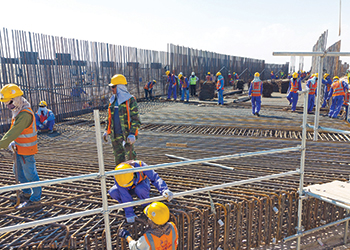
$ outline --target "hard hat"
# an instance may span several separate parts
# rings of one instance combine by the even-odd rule
[[[273,71],[270,72],[273,73]]]
[[[338,76],[334,76],[333,79],[334,80],[338,79],[339,81],[339,77]]]
[[[40,101],[39,105],[40,107],[44,107],[48,105],[47,104],[46,101]]]
[[[169,221],[170,215],[170,213],[168,208],[164,203],[160,202],[154,202],[152,203],[146,207],[145,206],[144,212],[146,216],[156,224],[158,225],[162,225]]]
[[[16,97],[21,96],[23,95],[23,91],[15,84],[10,83],[10,84],[5,85],[0,91],[0,101],[3,102],[7,102]]]
[[[195,74],[195,72],[193,72],[190,74],[194,76]]]
[[[117,182],[119,186],[124,187],[128,187],[132,186],[134,177],[134,174],[132,173],[125,173],[127,174],[122,174],[116,175],[114,176],[116,181]],[[120,163],[120,164],[116,166],[115,170],[121,170],[134,168],[132,166],[126,163]]]
[[[153,80],[154,83],[156,83],[156,80]]]
[[[258,72],[257,72],[253,75],[256,77],[260,77],[260,73]]]
[[[237,73],[233,72],[233,75]]]
[[[170,73],[170,71],[166,71],[165,74],[168,76]]]
[[[210,72],[206,73],[209,75],[210,75]]]
[[[296,72],[295,71],[292,75],[293,78],[297,78],[298,77],[298,73]]]
[[[182,73],[181,72],[178,76],[179,80],[182,76]]]
[[[113,86],[121,84],[124,85],[128,84],[127,83],[125,76],[124,76],[120,74],[118,74],[114,75],[111,79],[111,84],[110,82],[109,86]]]
[[[317,79],[318,77],[318,73],[315,73],[314,75]]]
[[[217,76],[221,75],[221,72],[217,72],[216,75]]]
[[[326,72],[323,77],[325,78],[329,76],[328,72],[327,74]]]

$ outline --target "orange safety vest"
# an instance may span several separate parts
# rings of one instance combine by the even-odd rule
[[[111,134],[111,123],[112,119],[111,110],[110,108],[112,103],[109,103],[108,110],[108,121],[107,134]],[[128,120],[128,125],[129,131],[131,127],[130,118],[130,114],[128,101],[126,101],[127,116]],[[137,128],[135,135],[136,137],[138,134],[138,130]],[[119,109],[118,110],[119,112]]]
[[[37,143],[37,132],[34,113],[31,108],[26,108],[19,112],[26,112],[32,115],[33,119],[31,125],[24,129],[20,135],[15,139],[15,144],[17,149],[17,153],[20,155],[33,155],[37,153],[38,152]],[[12,118],[11,127],[11,129],[15,122],[15,118]]]
[[[296,93],[299,89],[298,81],[297,78],[294,82],[292,77],[291,82],[291,87],[290,92],[292,92]]]
[[[261,96],[261,86],[262,82],[260,81],[256,82],[252,82],[251,85],[252,83],[252,87],[251,96]]]
[[[348,106],[348,103],[350,99],[350,92],[348,92],[345,94],[344,103],[343,105]]]
[[[178,245],[178,234],[177,229],[174,223],[173,222],[169,222],[171,226],[171,234],[170,232],[168,236],[164,234],[159,238],[155,236],[150,233],[145,233],[144,236],[151,250],[176,250]]]
[[[343,89],[343,84],[339,81],[335,81],[331,86],[333,90],[333,92],[332,96],[341,96],[341,95],[345,96],[344,87]]]
[[[146,86],[145,84],[144,89],[148,90],[153,88],[153,80],[149,86],[148,87],[148,83],[146,83]]]
[[[311,83],[309,93],[310,95],[314,95],[316,91],[317,87],[317,82],[316,80],[314,84]]]

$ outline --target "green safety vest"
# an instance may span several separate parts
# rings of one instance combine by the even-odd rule
[[[196,79],[198,78],[194,77],[191,76],[190,79],[190,85],[196,85]]]

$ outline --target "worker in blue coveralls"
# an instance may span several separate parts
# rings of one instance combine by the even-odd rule
[[[172,92],[173,93],[173,97],[175,101],[177,97],[177,85],[176,81],[175,76],[174,74],[170,73],[170,71],[166,71],[167,79],[168,84],[169,82],[168,95],[167,99],[170,100],[171,96]]]
[[[224,105],[223,97],[224,85],[224,79],[220,72],[218,72],[216,73],[217,79],[217,84],[216,88],[217,86],[218,96],[218,105]]]
[[[181,84],[182,92],[181,101],[184,101],[185,95],[186,93],[186,102],[189,102],[189,84],[188,79],[181,74],[178,75],[180,86]]]
[[[152,94],[154,84],[156,84],[156,80],[152,80],[154,81],[151,81],[145,84],[147,85],[144,86],[145,96],[146,100],[148,100],[148,96],[149,94],[149,98],[152,100],[153,99]]]
[[[155,186],[163,197],[167,199],[167,201],[171,201],[173,197],[173,193],[171,192],[166,184],[159,176],[155,171],[151,170],[146,171],[138,172],[115,175],[115,179],[113,187],[108,191],[111,197],[121,203],[129,202],[133,201],[132,195],[136,195],[139,199],[145,199],[150,198],[150,181]],[[147,164],[141,161],[135,161],[131,160],[119,164],[114,170],[124,170],[136,168],[143,167],[147,166]],[[128,223],[133,223],[137,217],[134,212],[133,207],[124,208],[125,214],[126,219]],[[146,206],[149,204],[144,204],[141,206]]]
[[[297,91],[299,90],[300,91],[302,90],[301,83],[300,79],[298,78],[298,74],[299,73],[295,72],[292,74],[292,78],[290,79],[290,83],[288,91],[287,98],[292,106],[291,109],[292,113],[293,112],[296,110],[296,106],[298,101],[298,95]]]
[[[336,118],[338,115],[342,107],[344,101],[345,95],[348,91],[349,89],[348,84],[344,81],[340,81],[338,76],[334,76],[333,78],[333,82],[329,91],[327,101],[332,97],[332,103],[329,112],[328,116],[331,118]]]
[[[316,73],[312,78],[307,81],[306,86],[309,90],[308,97],[308,113],[311,114],[313,110],[315,103],[315,95],[317,95],[316,89],[317,90],[318,77],[318,73]]]
[[[255,115],[260,116],[259,111],[260,113],[261,103],[261,96],[263,92],[263,84],[261,80],[260,79],[260,74],[261,73],[257,72],[254,74],[254,78],[250,85],[249,91],[248,93],[251,98],[252,108],[252,114]]]
[[[52,111],[48,109],[47,110],[47,105],[46,101],[40,101],[38,110],[35,114],[36,126],[38,131],[41,130],[48,130],[48,133],[53,133],[53,129],[55,122],[55,117]]]
[[[270,76],[271,74],[271,80],[277,79],[276,78],[276,77],[274,73],[273,72],[272,70]]]
[[[324,89],[324,101],[321,107],[323,108],[326,107],[327,103],[328,93],[329,93],[332,82],[332,81],[328,73],[325,73],[322,80],[322,84],[326,85],[325,86]]]

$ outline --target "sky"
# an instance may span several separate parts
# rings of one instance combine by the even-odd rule
[[[328,30],[328,37],[327,48],[341,39],[341,52],[350,52],[350,0],[341,0],[341,36],[339,36],[339,0],[179,0],[173,1],[157,0],[15,0],[0,0],[2,11],[0,15],[0,27],[63,37],[121,45],[153,50],[167,51],[167,43],[224,54],[265,60],[266,63],[283,63],[291,61],[289,56],[273,56],[272,52],[297,52],[312,51],[313,46],[324,31]],[[309,70],[311,63],[311,58],[304,58],[305,70]],[[350,62],[350,57],[340,57],[343,62]]]

